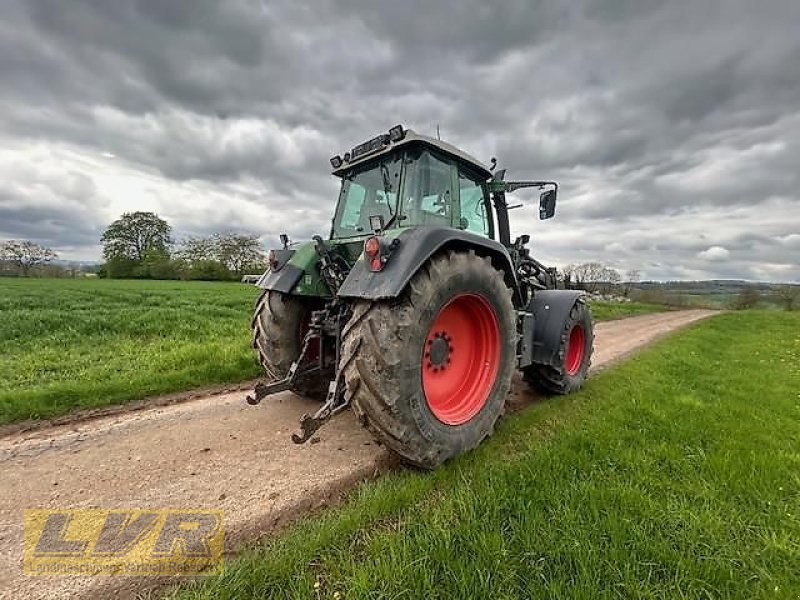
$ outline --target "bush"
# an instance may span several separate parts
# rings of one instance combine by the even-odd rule
[[[739,293],[731,302],[731,308],[735,310],[743,310],[755,308],[761,303],[761,297],[757,290],[752,288],[746,288]]]

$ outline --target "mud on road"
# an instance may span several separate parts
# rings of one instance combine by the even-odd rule
[[[99,508],[151,507],[223,508],[225,514],[226,546],[230,548],[271,530],[303,512],[336,501],[346,489],[395,465],[393,459],[359,426],[349,411],[335,418],[319,432],[318,442],[295,446],[289,439],[303,413],[313,411],[318,404],[287,392],[271,398],[258,407],[245,406],[243,392],[202,397],[179,404],[160,406],[0,437],[0,598],[132,597],[138,592],[164,582],[138,577],[27,577],[22,575],[23,508]],[[716,313],[698,310],[653,314],[597,324],[593,370],[602,368],[671,331]],[[533,399],[525,384],[516,379],[512,391],[515,406],[525,405]]]

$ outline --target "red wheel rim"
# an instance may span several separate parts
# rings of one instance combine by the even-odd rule
[[[565,370],[568,375],[575,375],[580,369],[583,362],[585,351],[585,331],[581,324],[577,324],[571,329],[566,353]]]
[[[455,297],[440,310],[425,339],[422,358],[422,383],[427,405],[436,418],[447,425],[461,425],[477,415],[485,404],[497,377],[501,352],[499,321],[491,304],[484,297],[474,294],[461,294]]]

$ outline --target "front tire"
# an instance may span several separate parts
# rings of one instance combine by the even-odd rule
[[[523,370],[523,379],[540,392],[562,395],[577,391],[587,379],[592,357],[594,336],[592,316],[590,310],[583,299],[579,299],[575,303],[563,325],[558,354],[560,363],[556,365],[533,364]]]
[[[447,252],[434,258],[414,276],[400,299],[374,302],[362,301],[355,304],[353,314],[344,329],[341,363],[349,399],[358,418],[381,442],[408,462],[423,468],[432,468],[455,456],[473,448],[490,435],[503,411],[514,368],[516,339],[515,316],[510,293],[500,272],[493,267],[489,259],[470,253]]]

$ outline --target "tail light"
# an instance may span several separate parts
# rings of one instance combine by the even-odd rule
[[[372,272],[379,272],[384,268],[389,260],[400,244],[400,238],[395,238],[388,242],[385,237],[375,236],[371,236],[364,241],[364,254],[369,267]]]
[[[376,272],[381,271],[384,265],[384,258],[382,255],[382,247],[380,239],[376,236],[372,236],[367,239],[364,244],[364,253],[371,271]]]

